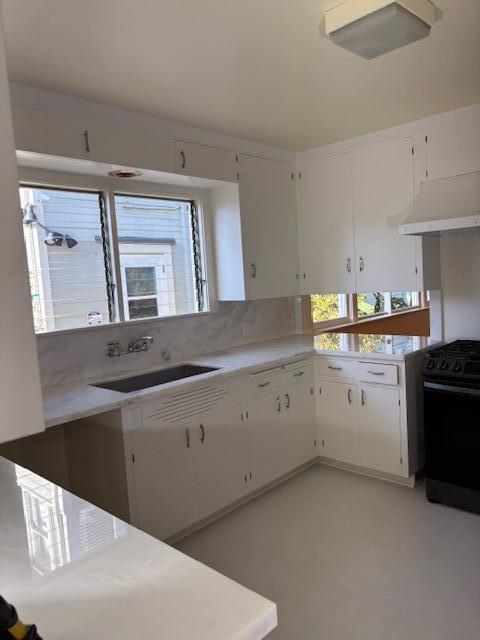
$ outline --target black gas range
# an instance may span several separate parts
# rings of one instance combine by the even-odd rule
[[[456,341],[443,345],[428,352],[423,363],[423,371],[425,375],[431,375],[445,377],[452,377],[472,380],[476,376],[480,379],[480,341],[456,340]]]
[[[437,502],[474,512],[480,514],[480,341],[458,340],[434,349],[427,353],[422,368],[423,379],[427,498],[432,502]]]

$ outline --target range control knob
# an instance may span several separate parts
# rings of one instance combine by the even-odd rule
[[[429,358],[426,362],[425,367],[427,369],[433,369],[435,366],[435,362],[433,359]]]
[[[460,372],[462,369],[462,365],[460,362],[456,361],[451,367],[451,370],[454,372]]]
[[[439,369],[443,371],[447,370],[448,368],[448,362],[444,360],[443,359],[439,366]]]

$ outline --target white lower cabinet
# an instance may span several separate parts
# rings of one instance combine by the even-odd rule
[[[282,416],[285,423],[285,428],[283,432],[285,436],[285,445],[287,460],[287,472],[305,463],[318,455],[317,449],[315,405],[313,400],[314,392],[314,384],[312,380],[289,388],[284,392]]]
[[[358,427],[360,455],[360,464],[368,468],[378,470],[389,474],[400,475],[402,471],[402,455],[400,421],[400,394],[398,389],[369,385],[362,385],[359,389]]]
[[[193,430],[191,426],[182,425],[163,430],[154,435],[135,441],[131,447],[133,466],[134,494],[138,527],[160,539],[164,539],[192,524],[199,519],[199,508],[197,491],[196,452],[193,441]]]
[[[421,465],[417,445],[417,420],[415,402],[415,389],[409,386],[408,404],[407,399],[407,384],[414,386],[414,371],[412,361],[392,361],[357,360],[351,357],[337,358],[336,366],[330,371],[327,365],[332,361],[328,356],[318,356],[315,365],[317,375],[316,386],[319,451],[324,458],[405,479],[414,475]],[[339,370],[345,378],[337,381]]]
[[[317,410],[319,429],[319,447],[320,455],[351,464],[359,464],[358,432],[357,419],[357,390],[356,385],[337,382],[326,381],[318,383]]]
[[[276,394],[269,394],[252,399],[248,404],[248,410],[244,411],[244,418],[246,422],[248,435],[248,451],[250,466],[248,477],[250,486],[249,491],[271,482],[283,474],[288,466],[288,453],[285,449],[285,424],[281,416],[283,401],[283,395],[280,391]]]
[[[197,451],[199,506],[199,516],[203,518],[217,511],[242,497],[246,492],[246,477],[248,464],[247,451],[246,430],[239,411],[229,411],[205,417],[194,432],[194,437],[199,439],[195,444]]]

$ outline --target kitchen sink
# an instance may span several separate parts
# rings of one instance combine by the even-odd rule
[[[217,370],[217,368],[190,364],[185,364],[153,372],[122,379],[92,384],[91,386],[117,391],[123,393],[127,393],[140,390],[151,387],[203,374]]]

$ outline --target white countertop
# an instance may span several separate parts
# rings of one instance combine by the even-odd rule
[[[315,336],[298,335],[276,340],[257,343],[220,352],[194,357],[189,362],[201,365],[219,367],[216,371],[204,374],[200,377],[189,378],[129,393],[122,393],[89,385],[97,380],[47,390],[44,396],[44,403],[46,426],[50,427],[84,417],[115,409],[152,396],[197,384],[200,380],[204,383],[239,374],[271,367],[283,361],[315,354],[326,355],[338,355],[367,358],[387,358],[391,360],[403,360],[434,344],[430,339],[416,336],[386,336],[326,333]],[[131,375],[137,375],[146,372],[145,370],[132,371]],[[158,369],[166,367],[163,363]]]
[[[83,640],[87,637],[96,640],[156,640],[261,640],[278,624],[275,604],[189,557],[127,524],[37,475],[0,457],[0,582],[2,595],[16,607],[23,621],[37,624],[42,637],[49,640]]]

